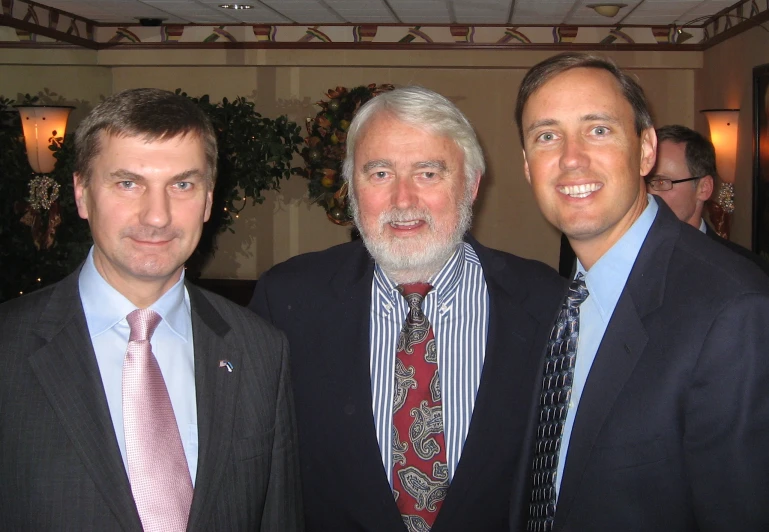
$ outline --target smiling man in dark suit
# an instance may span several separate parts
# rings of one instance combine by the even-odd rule
[[[530,503],[527,531],[721,531],[769,529],[769,481],[769,395],[765,389],[769,376],[769,286],[759,268],[678,219],[665,203],[647,194],[644,178],[655,165],[656,137],[646,99],[638,83],[609,60],[580,53],[559,54],[533,67],[522,81],[515,113],[524,150],[525,175],[546,218],[568,237],[578,259],[575,276],[549,343],[539,392],[542,399],[532,414],[532,469],[513,497]],[[513,531],[525,526],[513,517]]]
[[[486,248],[468,234],[473,204],[484,169],[483,155],[470,123],[449,100],[422,87],[407,87],[377,96],[360,109],[349,129],[344,174],[349,186],[355,222],[363,240],[291,259],[268,272],[259,280],[251,307],[288,333],[295,387],[307,530],[314,531],[497,531],[507,527],[513,472],[524,453],[523,436],[542,350],[563,285],[556,272],[542,264]]]
[[[156,89],[128,90],[106,99],[91,112],[76,132],[75,200],[80,214],[89,224],[95,242],[82,268],[59,283],[0,306],[0,530],[119,530],[132,531],[237,530],[294,531],[302,528],[295,427],[285,336],[249,311],[184,282],[184,263],[194,250],[210,213],[216,170],[216,139],[208,117],[187,98]]]

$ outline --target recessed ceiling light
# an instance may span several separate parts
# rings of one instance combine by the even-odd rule
[[[241,10],[242,9],[253,9],[254,6],[249,4],[241,4],[235,3],[233,4],[223,4],[219,5],[220,8],[227,9]]]
[[[627,6],[626,4],[615,3],[613,4],[589,4],[585,6],[592,9],[597,13],[605,17],[609,17],[610,18],[615,16],[618,14],[619,10]]]

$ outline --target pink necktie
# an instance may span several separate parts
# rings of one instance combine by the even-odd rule
[[[124,425],[129,479],[142,524],[145,532],[169,532],[186,530],[193,492],[191,479],[176,420],[165,383],[156,359],[151,350],[150,339],[162,318],[155,311],[148,309],[138,309],[128,314],[127,319],[130,329],[130,336],[123,369],[122,386]]]

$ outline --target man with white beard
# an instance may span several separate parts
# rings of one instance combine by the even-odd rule
[[[354,219],[363,240],[294,258],[269,270],[259,281],[250,307],[288,334],[297,411],[306,526],[308,531],[499,531],[522,510],[510,501],[513,470],[528,454],[526,418],[540,384],[541,357],[564,286],[556,272],[543,264],[486,248],[469,235],[472,208],[485,167],[482,151],[470,122],[447,98],[421,87],[407,87],[379,95],[360,108],[349,129],[343,174],[348,183]]]

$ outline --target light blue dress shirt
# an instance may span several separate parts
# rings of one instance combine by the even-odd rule
[[[167,387],[179,430],[193,485],[196,477],[198,449],[197,420],[194,369],[194,353],[189,296],[184,285],[184,273],[180,280],[150,307],[163,318],[151,339],[151,345]],[[79,281],[80,296],[103,384],[119,448],[127,472],[127,465],[122,406],[122,369],[130,332],[126,316],[138,308],[104,280],[94,265],[92,248],[80,272]]]
[[[568,449],[570,438],[582,393],[597,352],[615,308],[638,254],[658,211],[658,206],[652,196],[648,195],[648,205],[631,227],[587,272],[578,259],[576,271],[584,274],[589,297],[580,306],[579,336],[570,405],[565,423],[559,454],[556,481],[556,488],[559,495],[563,473],[568,456]]]

